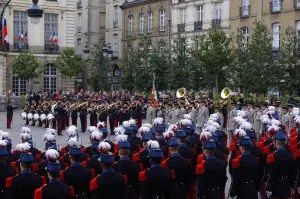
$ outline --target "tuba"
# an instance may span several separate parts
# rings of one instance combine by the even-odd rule
[[[230,96],[231,90],[227,87],[225,87],[221,92],[221,97],[222,99],[226,99]]]
[[[186,105],[187,105],[191,104],[189,102],[185,97],[186,97],[186,93],[187,93],[185,88],[182,88],[178,89],[176,93],[176,97],[180,99],[181,98],[185,98]]]

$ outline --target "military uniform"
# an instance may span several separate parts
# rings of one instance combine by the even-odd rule
[[[77,126],[78,111],[79,110],[75,109],[71,111],[71,117],[72,125]]]
[[[175,124],[179,121],[180,117],[179,119],[180,115],[180,109],[175,107],[175,109],[174,107],[171,113],[171,118],[170,122],[171,124]]]
[[[39,188],[35,191],[34,198],[35,199],[53,199],[57,198],[62,199],[70,199],[74,197],[74,192],[73,188],[68,186],[64,183],[58,180],[54,179],[52,180],[50,180],[48,184],[44,186]]]
[[[153,120],[156,116],[156,109],[152,106],[148,106],[147,109],[146,115],[146,119],[148,123],[152,124]]]
[[[201,132],[204,125],[207,121],[209,117],[209,111],[207,107],[205,106],[201,107],[198,110],[197,119],[196,117],[197,123],[197,127],[198,127],[200,132]]]
[[[81,131],[84,132],[86,131],[87,125],[87,110],[86,108],[82,108],[80,111],[79,116],[81,124]]]

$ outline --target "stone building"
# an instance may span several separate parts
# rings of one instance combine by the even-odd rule
[[[231,32],[235,33],[239,30],[243,34],[246,42],[251,35],[253,24],[256,20],[263,22],[269,29],[272,35],[273,40],[272,43],[274,50],[279,50],[280,46],[280,42],[281,34],[285,31],[288,26],[295,27],[298,38],[300,35],[300,0],[230,0],[230,24]]]
[[[9,48],[8,45],[5,50],[0,55],[0,91],[6,91],[11,90],[18,96],[23,95],[30,91],[48,91],[55,92],[58,90],[62,90],[73,89],[74,85],[74,81],[62,76],[56,67],[55,62],[61,50],[66,47],[74,47],[75,42],[74,35],[75,24],[74,23],[76,5],[75,0],[39,0],[39,6],[44,10],[44,14],[42,18],[29,18],[26,11],[33,2],[30,0],[12,0],[7,8],[5,9],[4,16],[7,22]],[[13,73],[12,64],[16,57],[24,50],[27,50],[39,59],[41,63],[41,71],[42,71],[38,77],[28,81],[19,78]]]
[[[159,43],[162,43],[169,46],[171,36],[170,21],[171,18],[170,5],[169,1],[165,0],[156,1],[144,0],[134,0],[130,1],[126,1],[122,6],[123,12],[123,23],[122,46],[125,51],[129,38],[132,42],[133,46],[137,47],[142,37],[146,35],[151,39],[151,43],[152,45],[148,47],[151,48]]]
[[[179,34],[187,39],[187,41],[191,41],[194,36],[198,34],[202,34],[206,33],[206,30],[214,26],[224,28],[225,32],[229,33],[229,0],[197,0],[193,1],[189,0],[172,0],[171,10],[172,10],[172,38]]]

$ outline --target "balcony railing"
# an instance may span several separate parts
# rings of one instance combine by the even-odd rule
[[[45,43],[44,50],[46,54],[59,54],[59,46],[57,44]]]
[[[282,8],[282,3],[283,2],[279,1],[279,4],[273,4],[273,1],[271,1],[270,4],[270,13],[280,13]]]
[[[221,18],[219,19],[212,19],[212,27],[214,28],[222,26],[221,25]]]
[[[177,31],[178,33],[185,32],[185,24],[183,23],[181,24],[177,24]]]
[[[300,10],[300,1],[298,0],[294,0],[294,6],[295,10]]]
[[[23,50],[28,50],[28,43],[20,42],[15,42],[13,43],[13,47],[12,51],[17,52],[21,52]]]
[[[195,22],[194,23],[194,29],[195,31],[199,31],[202,30],[202,26],[203,22],[201,21],[197,21]]]
[[[166,30],[166,26],[162,25],[163,26],[159,26],[158,29],[159,32],[162,32]]]
[[[249,17],[250,14],[250,10],[251,6],[249,5],[247,6],[241,6],[240,9],[240,17],[242,18]]]

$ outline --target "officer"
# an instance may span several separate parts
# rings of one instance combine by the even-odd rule
[[[34,196],[34,191],[39,187],[45,182],[41,177],[36,174],[33,174],[31,170],[32,164],[34,159],[32,154],[30,153],[21,153],[20,158],[20,165],[21,173],[18,175],[14,177],[8,178],[6,180],[6,187],[8,190],[8,198],[11,199],[32,199]]]
[[[244,137],[239,140],[239,148],[242,154],[241,156],[235,158],[232,163],[233,172],[232,181],[232,185],[230,193],[230,196],[233,197],[237,196],[238,199],[258,199],[258,191],[260,183],[259,172],[260,171],[259,167],[259,163],[256,157],[251,154],[249,150],[252,145],[251,139],[248,137]]]
[[[236,123],[233,118],[237,116],[237,112],[235,103],[231,103],[230,108],[230,109],[227,116],[228,118],[227,117],[227,122],[226,126],[229,137],[229,143],[231,142],[233,135],[233,133],[236,128]]]
[[[11,127],[11,125],[13,117],[13,110],[15,109],[12,105],[12,104],[11,100],[8,100],[6,110],[7,108],[7,128],[10,129]]]
[[[140,190],[139,185],[139,181],[138,179],[140,167],[139,164],[132,162],[129,158],[131,148],[130,143],[129,141],[122,141],[118,143],[119,149],[118,153],[119,153],[120,160],[119,161],[114,163],[112,167],[115,171],[119,172],[127,177],[127,184],[126,193],[124,197],[124,198],[133,199],[138,199]]]
[[[98,120],[97,116],[96,109],[92,109],[90,113],[90,126],[96,126],[97,124],[97,118]]]
[[[227,180],[225,163],[223,161],[219,160],[214,156],[214,152],[216,149],[216,145],[214,140],[208,140],[204,142],[204,154],[206,158],[206,160],[201,162],[202,163],[197,164],[196,168],[197,182],[198,191],[197,196],[201,199],[220,199],[224,198],[225,185]]]
[[[64,183],[59,180],[60,164],[57,160],[56,162],[49,162],[46,168],[48,179],[49,177],[49,183],[46,185],[35,190],[34,199],[52,199],[56,198],[63,199],[70,199],[74,197],[74,191],[72,187],[70,187]]]
[[[196,162],[196,155],[193,149],[187,146],[186,141],[186,134],[184,130],[180,130],[176,132],[176,136],[179,140],[179,148],[178,150],[181,156],[188,159],[191,162],[192,168],[195,168]]]
[[[89,189],[89,185],[90,181],[93,177],[93,175],[92,170],[81,165],[80,162],[82,158],[83,155],[82,150],[78,141],[73,143],[69,146],[69,159],[71,163],[71,166],[65,170],[61,172],[60,177],[62,181],[63,181],[70,186],[74,187],[75,197],[89,198],[90,196]]]
[[[270,169],[269,172],[269,179],[266,184],[267,195],[272,198],[277,198],[286,199],[291,196],[291,190],[294,184],[295,176],[293,165],[293,156],[290,152],[285,149],[285,144],[287,139],[285,134],[281,131],[278,131],[275,135],[275,143],[276,151],[273,153],[268,155],[267,159],[267,163]]]
[[[50,149],[45,152],[46,161],[43,160],[43,161],[33,164],[33,171],[41,176],[47,176],[47,171],[45,169],[48,163],[54,163],[58,160],[59,156],[59,153],[54,149]],[[64,168],[63,163],[60,167],[60,168]]]
[[[7,196],[7,192],[5,187],[5,183],[6,179],[11,177],[15,175],[15,171],[14,170],[11,166],[6,163],[9,153],[6,147],[7,147],[7,141],[5,140],[0,140],[0,177],[0,198],[4,198],[5,199]]]
[[[58,101],[57,106],[56,104],[54,111],[55,109],[55,118],[57,122],[57,134],[60,135],[61,135],[63,129],[64,117],[64,110],[60,101]],[[55,121],[54,122],[55,124]]]
[[[143,150],[138,153],[134,154],[133,157],[134,162],[138,162],[142,164],[144,170],[150,168],[150,149],[148,147],[148,141],[154,138],[152,133],[147,133],[143,135],[142,140]]]
[[[84,105],[80,110],[79,116],[81,124],[81,132],[85,132],[87,127],[87,112],[86,105]]]
[[[203,100],[201,100],[199,104],[199,108],[198,110],[196,119],[197,123],[197,132],[200,133],[202,132],[202,127],[203,129],[204,125],[207,121],[209,117],[209,111],[207,107],[205,105],[205,101]]]
[[[150,154],[151,160],[151,168],[139,173],[139,180],[141,184],[141,197],[142,199],[161,198],[170,198],[171,187],[171,183],[173,182],[175,176],[173,175],[172,177],[170,170],[166,168],[163,168],[160,164],[163,158],[163,152],[159,149],[153,149],[155,150],[151,150]]]
[[[176,199],[176,198],[180,199],[189,197],[188,196],[188,192],[192,182],[193,174],[191,166],[188,160],[184,158],[178,153],[179,143],[177,139],[171,139],[168,144],[169,146],[170,158],[167,159],[162,162],[162,166],[174,171],[176,176],[175,179],[174,183],[172,183],[171,193],[170,197]]]
[[[78,111],[77,107],[75,107],[71,112],[71,119],[72,125],[77,126]]]
[[[126,185],[126,177],[115,171],[112,167],[112,165],[114,161],[113,155],[109,154],[105,154],[107,155],[102,155],[100,159],[101,165],[103,172],[95,178],[90,182],[90,190],[92,193],[92,198],[95,199],[106,199],[110,198],[112,199],[117,198],[119,199],[124,198],[125,191]]]

